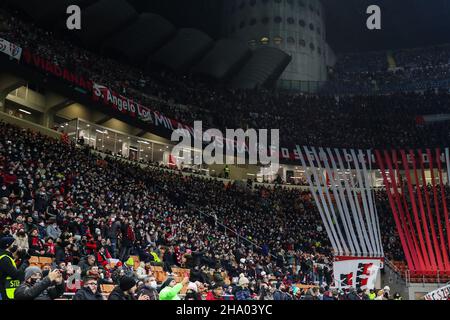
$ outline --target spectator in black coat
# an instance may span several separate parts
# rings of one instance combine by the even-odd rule
[[[62,296],[64,292],[65,287],[61,272],[57,269],[48,273],[48,276],[41,280],[42,276],[42,272],[40,268],[36,267],[28,267],[25,271],[25,282],[18,287],[15,293],[15,300],[53,300]]]
[[[98,283],[96,279],[94,277],[88,276],[89,277],[85,277],[83,287],[77,291],[73,298],[73,300],[105,300],[103,296],[99,290],[98,289]]]
[[[137,287],[136,285],[136,281],[131,277],[124,276],[120,279],[119,283],[110,294],[108,298],[108,300],[119,300],[123,301],[128,300],[136,300],[135,295]],[[149,300],[141,296],[140,300]]]

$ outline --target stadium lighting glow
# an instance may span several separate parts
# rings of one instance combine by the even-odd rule
[[[98,129],[96,129],[96,132],[103,134],[106,134],[108,132],[106,131],[102,131]]]
[[[145,141],[138,140],[137,142],[140,143],[148,145],[151,144],[149,142]]]

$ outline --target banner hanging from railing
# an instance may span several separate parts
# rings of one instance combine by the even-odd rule
[[[352,287],[357,289],[368,290],[376,288],[376,281],[380,270],[383,266],[383,260],[380,258],[376,259],[372,258],[337,257],[336,257],[333,264],[334,286],[339,289],[347,289]]]
[[[448,285],[443,287],[429,293],[424,296],[424,299],[427,300],[450,300],[450,285]]]
[[[1,38],[0,39],[0,52],[1,52],[7,55],[16,60],[20,61],[22,53],[22,48],[18,46],[13,43]]]
[[[312,194],[333,248],[336,255],[382,257],[383,253],[378,217],[376,209],[372,177],[369,173],[371,169],[370,161],[366,163],[365,159],[371,159],[372,153],[368,150],[346,150],[303,147],[305,155],[313,155],[305,157],[301,154],[301,161]],[[350,154],[352,162],[351,166],[349,159],[344,158],[342,154]],[[344,174],[353,168],[355,176]]]
[[[441,149],[426,149],[425,151],[419,150],[407,150],[375,151],[378,163],[382,173],[384,183],[400,240],[409,269],[414,273],[422,274],[432,272],[450,272],[449,248],[450,240],[450,224],[446,196],[446,187],[444,183],[444,175]],[[449,148],[444,151],[447,171],[449,167]],[[428,160],[428,164],[426,167],[423,159],[425,154]],[[408,161],[407,154],[411,160],[413,161]]]

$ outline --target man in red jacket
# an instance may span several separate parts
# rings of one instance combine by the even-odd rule
[[[97,259],[98,263],[102,265],[104,267],[108,264],[108,260],[112,258],[109,252],[105,247],[101,246],[99,249],[99,251],[97,253]]]
[[[223,287],[216,283],[212,285],[211,291],[208,292],[206,298],[206,300],[225,300],[223,296]]]

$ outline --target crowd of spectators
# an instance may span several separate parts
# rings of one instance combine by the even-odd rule
[[[178,173],[135,165],[109,157],[101,159],[90,151],[5,124],[0,125],[0,137],[0,238],[12,236],[17,247],[30,255],[51,257],[59,271],[29,269],[24,275],[24,287],[17,291],[20,296],[30,296],[29,290],[40,277],[49,277],[41,287],[55,285],[45,294],[49,297],[61,295],[61,283],[79,268],[85,285],[76,293],[75,298],[99,296],[92,288],[101,284],[117,284],[111,299],[131,299],[144,296],[149,299],[178,297],[180,285],[170,276],[174,265],[191,269],[190,277],[180,284],[190,286],[185,297],[194,299],[203,293],[215,300],[227,292],[236,299],[339,299],[339,293],[328,290],[331,283],[332,252],[319,215],[309,193],[292,189],[261,187],[251,190],[205,177],[183,176]],[[280,128],[282,143],[340,147],[427,147],[448,145],[450,138],[447,122],[420,127],[415,120],[417,115],[439,113],[446,110],[450,101],[450,92],[394,93],[387,95],[317,96],[260,90],[238,90],[208,85],[188,75],[181,76],[166,72],[145,72],[81,48],[61,36],[42,29],[3,12],[5,18],[0,33],[1,37],[39,54],[86,77],[159,110],[168,116],[189,123],[202,119],[205,125],[221,128],[229,127]],[[428,79],[441,80],[448,76],[448,48],[443,47],[430,55],[424,49],[417,60],[414,52],[400,52],[395,57],[403,69],[396,71],[401,79],[428,75]],[[385,253],[390,259],[403,260],[403,255],[385,193],[381,191],[376,194]],[[374,54],[368,69],[371,85],[397,85],[396,79],[385,77],[383,55]],[[148,266],[161,263],[169,277],[163,284],[157,284]],[[366,86],[362,59],[352,72],[362,79],[354,82]],[[128,262],[132,254],[138,256],[143,265],[135,271]],[[207,276],[227,272],[231,285],[225,286],[219,277]],[[318,285],[307,292],[296,289],[294,283]],[[348,292],[346,296],[373,297],[373,293]],[[121,261],[112,269],[106,268],[109,259]],[[335,74],[352,69],[338,66]],[[351,64],[357,57],[341,60]]]
[[[245,277],[254,294],[257,282],[272,277],[290,287],[292,283],[313,284],[323,288],[331,284],[331,269],[332,259],[327,238],[321,227],[321,220],[309,198],[289,191],[262,189],[256,191],[240,190],[216,180],[194,176],[186,177],[174,172],[151,168],[144,168],[108,157],[104,160],[93,155],[90,151],[2,123],[0,127],[1,178],[0,239],[12,235],[19,250],[25,250],[29,255],[50,257],[63,272],[71,265],[69,276],[74,266],[80,266],[82,276],[101,275],[100,283],[120,283],[117,274],[127,272],[127,262],[132,254],[137,256],[145,264],[160,263],[170,276],[172,266],[182,266],[191,270],[191,279],[212,286],[212,281],[205,276],[209,272],[226,272],[232,284],[238,284],[241,277]],[[117,259],[124,264],[110,271],[106,267],[108,259]],[[235,229],[239,236],[226,230],[223,225]],[[211,219],[208,214],[214,214],[217,218]]]
[[[450,45],[444,45],[440,46],[395,51],[391,52],[382,52],[351,54],[342,55],[337,61],[336,65],[329,69],[329,80],[323,89],[324,92],[341,94],[346,93],[359,94],[363,93],[368,94],[385,93],[403,91],[427,90],[437,88],[448,89],[450,86]],[[392,60],[392,66],[388,66],[388,59],[389,55]]]
[[[31,256],[52,257],[55,269],[60,271],[62,279],[66,280],[78,270],[85,281],[85,286],[75,297],[81,299],[90,284],[116,284],[119,296],[130,290],[131,280],[122,286],[121,279],[125,276],[156,290],[152,296],[161,295],[161,287],[179,287],[171,276],[173,267],[182,267],[190,270],[190,278],[183,280],[198,292],[198,287],[221,290],[237,299],[294,299],[298,290],[293,284],[315,285],[318,291],[298,292],[298,299],[309,299],[310,294],[324,294],[332,283],[332,252],[319,215],[309,193],[291,189],[261,187],[251,190],[204,177],[184,176],[176,172],[132,164],[108,156],[104,159],[85,148],[43,136],[37,133],[2,123],[0,127],[0,200],[0,239],[11,238],[17,250],[22,250]],[[151,265],[161,265],[168,276],[167,284],[156,284]],[[135,271],[130,256],[139,256],[142,265]],[[39,277],[50,275],[52,268],[41,271],[34,269]],[[225,272],[231,285],[226,286],[221,275]],[[61,277],[56,273],[46,287]],[[117,262],[114,268],[108,267],[111,259]],[[246,284],[245,292],[239,293],[241,284]],[[58,296],[65,291],[60,288],[53,293]],[[398,249],[398,240],[394,241],[390,244]],[[380,219],[382,223],[393,224],[388,220]],[[185,296],[190,297],[194,294],[188,290]],[[31,279],[33,272],[24,279]]]
[[[6,17],[0,36],[41,55],[59,65],[64,66],[81,74],[86,78],[108,86],[117,91],[157,110],[170,117],[190,125],[196,120],[203,120],[203,127],[226,128],[280,128],[281,145],[288,147],[303,145],[330,147],[353,147],[366,148],[439,146],[449,143],[448,122],[423,126],[417,125],[416,120],[417,116],[432,113],[446,113],[450,99],[448,90],[415,93],[396,92],[388,95],[324,96],[316,96],[260,89],[250,90],[238,90],[199,81],[192,75],[176,75],[167,71],[148,71],[144,73],[141,69],[121,63],[96,53],[78,47],[63,35],[41,29],[29,22],[24,22],[18,18],[5,13]],[[380,54],[373,54],[373,59],[368,58],[372,70],[378,70],[385,67]],[[438,55],[439,68],[449,66],[442,63],[446,60],[443,47]],[[432,76],[437,74],[428,66],[433,59],[428,59],[419,69],[427,69]],[[359,83],[353,79],[339,79],[338,83]],[[386,78],[380,82],[387,84],[390,80]],[[363,76],[364,72],[357,72],[357,77]],[[411,72],[405,69],[397,73]],[[353,59],[342,59],[348,63]]]

